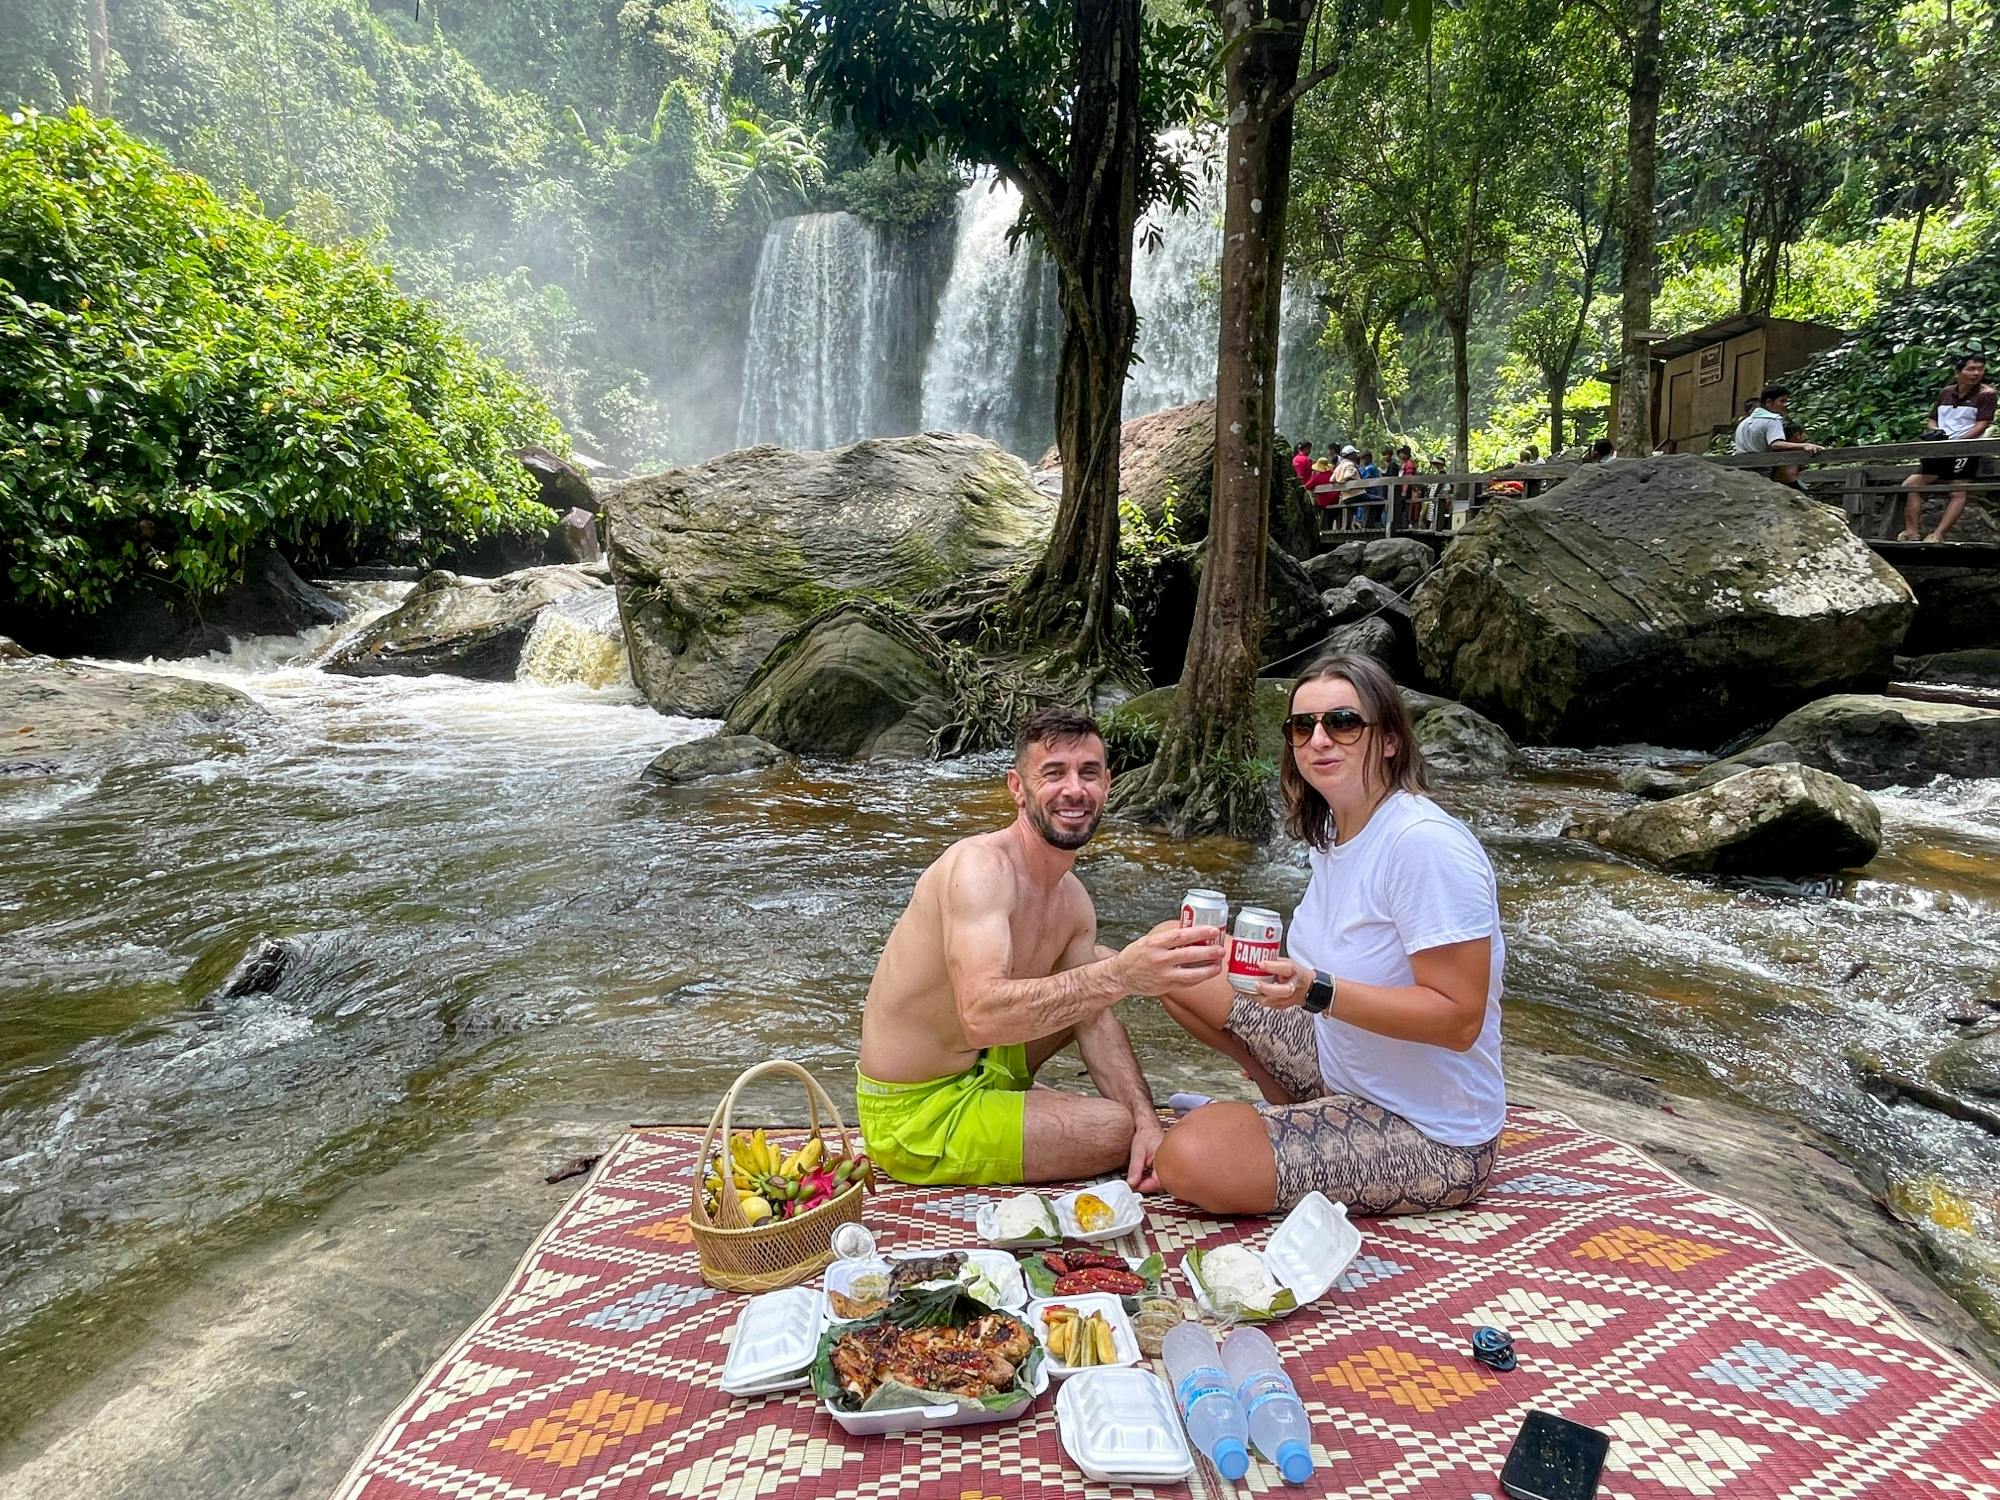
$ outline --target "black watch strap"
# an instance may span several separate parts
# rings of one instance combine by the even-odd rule
[[[1322,970],[1315,970],[1312,982],[1303,1001],[1303,1008],[1311,1014],[1324,1014],[1331,1008],[1335,992],[1335,982],[1333,976]]]

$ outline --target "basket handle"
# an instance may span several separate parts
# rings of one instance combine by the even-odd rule
[[[740,1092],[767,1072],[788,1075],[800,1082],[806,1093],[809,1114],[808,1133],[825,1139],[822,1110],[839,1132],[842,1154],[851,1159],[855,1154],[853,1139],[839,1111],[817,1080],[806,1068],[788,1058],[768,1059],[741,1072],[716,1106],[696,1157],[697,1180],[694,1189],[697,1206],[701,1191],[699,1175],[719,1138],[726,1155],[733,1135],[733,1108]],[[719,1194],[716,1217],[719,1227],[733,1229],[749,1227],[735,1196],[728,1161],[723,1162],[724,1191]]]

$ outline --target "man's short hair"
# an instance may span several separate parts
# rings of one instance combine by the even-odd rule
[[[1785,398],[1789,396],[1789,389],[1779,384],[1774,383],[1763,386],[1759,398],[1760,402],[1767,404],[1774,400]]]
[[[1985,354],[1976,352],[1958,356],[1953,363],[1954,374],[1960,372],[1968,363],[1979,363],[1983,368],[1988,362]]]
[[[1015,736],[1014,757],[1018,764],[1023,758],[1032,745],[1067,746],[1088,737],[1103,739],[1102,731],[1094,718],[1086,712],[1066,707],[1050,707],[1036,711],[1020,723]]]

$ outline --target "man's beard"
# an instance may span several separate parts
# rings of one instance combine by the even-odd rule
[[[1059,850],[1072,851],[1080,848],[1092,838],[1102,818],[1102,807],[1086,827],[1077,831],[1064,830],[1056,825],[1050,812],[1037,802],[1029,801],[1027,807],[1029,820],[1046,843]]]

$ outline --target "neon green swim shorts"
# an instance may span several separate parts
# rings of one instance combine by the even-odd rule
[[[897,1181],[914,1184],[1017,1184],[1022,1181],[1025,1092],[1032,1084],[1024,1044],[986,1048],[974,1066],[961,1073],[921,1082],[880,1082],[857,1072],[857,1110],[860,1129],[872,1160]]]

